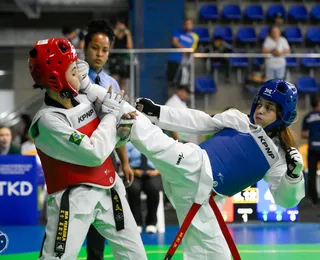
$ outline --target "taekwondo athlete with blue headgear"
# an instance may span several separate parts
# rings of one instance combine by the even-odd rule
[[[176,210],[180,226],[184,220],[190,208],[194,203],[201,204],[201,208],[195,216],[183,240],[183,254],[185,260],[193,259],[212,260],[210,259],[230,260],[231,256],[225,239],[210,206],[210,194],[214,191],[214,199],[219,206],[224,196],[231,196],[262,179],[268,183],[271,192],[276,203],[286,208],[290,208],[298,204],[305,195],[304,182],[302,171],[303,165],[302,156],[295,147],[294,133],[288,128],[294,121],[297,115],[296,108],[298,97],[296,86],[281,79],[275,79],[266,82],[262,85],[253,102],[249,117],[245,114],[233,108],[213,117],[201,111],[190,109],[179,109],[155,104],[151,100],[144,98],[137,99],[136,107],[139,111],[131,128],[130,137],[132,144],[148,158],[162,174],[162,180],[166,194]],[[199,146],[192,143],[182,144],[165,135],[161,129],[196,134],[210,134],[216,134]],[[125,102],[123,108],[125,113],[131,112],[134,108]],[[106,97],[103,101],[108,104]],[[150,118],[156,125],[152,124]]]

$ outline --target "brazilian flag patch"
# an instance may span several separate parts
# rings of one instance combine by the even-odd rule
[[[69,140],[70,142],[75,144],[79,146],[81,142],[85,135],[81,134],[77,133],[79,132],[74,131],[70,136]]]

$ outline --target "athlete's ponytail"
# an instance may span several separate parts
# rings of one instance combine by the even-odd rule
[[[296,134],[292,131],[290,127],[285,127],[279,132],[278,137],[280,141],[280,144],[284,151],[286,151],[291,147],[297,147],[296,140]]]

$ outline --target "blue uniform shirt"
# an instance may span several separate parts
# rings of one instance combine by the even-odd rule
[[[302,128],[303,131],[309,131],[309,149],[316,150],[320,150],[320,111],[312,111],[305,116],[303,121]]]
[[[180,29],[177,30],[172,33],[172,38],[176,37],[177,38],[178,38],[179,43],[185,47],[183,48],[194,48],[195,50],[197,43],[197,38],[198,36],[194,33],[187,33]],[[182,53],[169,53],[168,58],[169,61],[173,62],[180,63],[182,58]]]
[[[129,142],[126,144],[127,154],[128,152],[129,163],[131,168],[139,169],[141,165],[141,152],[134,147],[131,142]],[[155,169],[154,165],[148,159],[147,164],[150,169]]]
[[[115,79],[110,76],[102,69],[98,75],[91,67],[89,70],[89,77],[92,82],[95,83],[97,75],[98,76],[100,77],[100,81],[99,85],[103,87],[104,88],[108,89],[111,84],[112,86],[112,91],[115,92],[119,93],[120,92],[120,88],[118,83]]]

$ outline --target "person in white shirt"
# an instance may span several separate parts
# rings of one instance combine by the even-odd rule
[[[182,109],[186,109],[188,108],[187,103],[189,99],[190,91],[188,87],[184,86],[179,86],[176,91],[176,93],[171,96],[167,101],[165,104],[167,106]],[[196,142],[196,136],[194,135],[189,134],[180,132],[179,133],[174,131],[167,131],[169,135],[170,136],[174,139],[183,142]]]
[[[271,26],[270,33],[264,41],[263,46],[262,53],[269,53],[273,55],[273,57],[267,58],[265,64],[266,69],[265,76],[265,80],[275,79],[276,78],[281,79],[285,79],[286,65],[286,60],[284,54],[290,54],[290,47],[286,38],[282,37],[280,30],[278,26]]]

